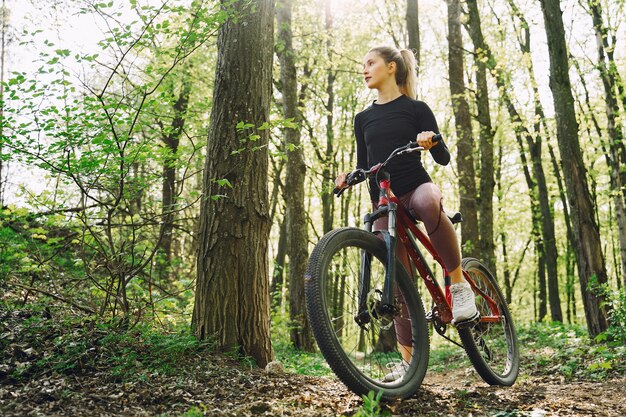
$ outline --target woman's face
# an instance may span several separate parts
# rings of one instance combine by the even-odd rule
[[[386,63],[384,59],[377,53],[372,51],[365,56],[363,62],[363,68],[362,73],[367,87],[371,89],[378,89],[391,79],[395,82],[395,63]]]

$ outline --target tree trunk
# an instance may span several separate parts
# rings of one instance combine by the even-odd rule
[[[406,21],[408,36],[408,48],[414,51],[415,53],[417,64],[417,71],[420,72],[421,58],[421,49],[420,34],[418,0],[407,0],[406,15]]]
[[[323,161],[322,178],[322,187],[323,235],[332,230],[333,226],[334,202],[333,187],[331,183],[335,176],[334,141],[334,129],[333,131],[334,117],[333,113],[334,107],[334,92],[335,70],[332,64],[331,45],[333,20],[331,10],[331,0],[326,0],[325,5],[325,27],[328,38],[327,43],[327,53],[328,61],[326,90],[327,96],[327,103],[325,104],[326,114],[326,145],[325,156]]]
[[[575,281],[574,272],[576,269],[576,259],[573,247],[574,234],[573,234],[571,218],[569,214],[569,208],[564,185],[561,175],[561,168],[558,163],[552,146],[548,142],[548,149],[555,179],[556,179],[560,200],[563,207],[563,215],[566,228],[567,241],[566,246],[565,260],[566,270],[566,288],[568,316],[568,323],[574,323],[576,312],[575,291],[574,283]]]
[[[497,273],[495,259],[495,247],[493,231],[493,195],[495,186],[494,171],[494,156],[493,152],[494,132],[492,126],[489,105],[489,97],[487,81],[487,58],[489,58],[481,27],[480,17],[476,0],[467,0],[469,20],[469,33],[474,46],[476,85],[477,89],[476,94],[477,118],[480,128],[479,146],[480,150],[480,166],[479,223],[480,256],[482,261],[486,263],[489,269],[494,275]]]
[[[304,275],[306,270],[308,258],[308,241],[306,215],[304,205],[304,182],[306,170],[301,142],[300,127],[284,129],[285,151],[287,155],[285,185],[285,203],[287,227],[287,255],[289,259],[289,292],[290,334],[291,341],[296,348],[308,351],[314,351],[314,344],[308,319],[306,315],[304,293]],[[281,86],[282,84],[283,110],[285,119],[293,119],[296,123],[300,122],[298,107],[298,92],[295,59],[295,52],[292,45],[292,0],[279,0],[277,4],[277,17]]]
[[[463,215],[461,242],[464,256],[478,256],[479,241],[476,200],[476,189],[473,153],[474,148],[469,107],[466,97],[466,93],[464,77],[463,48],[460,17],[461,11],[459,0],[447,0],[448,12],[449,82],[457,136],[457,166],[459,178],[460,209]]]
[[[173,236],[172,235],[175,218],[177,189],[176,185],[178,153],[178,148],[183,131],[191,87],[191,83],[187,81],[187,77],[183,77],[180,93],[173,107],[173,118],[171,124],[163,135],[162,140],[167,148],[167,156],[164,161],[163,170],[162,203],[162,218],[160,247],[164,254],[168,265],[171,258]]]
[[[544,265],[543,269],[547,274],[547,292],[550,303],[550,318],[554,321],[563,321],[559,291],[558,270],[558,251],[556,245],[556,237],[554,227],[554,213],[552,212],[546,177],[542,162],[542,135],[548,136],[548,130],[544,129],[542,134],[540,120],[545,120],[543,108],[539,99],[539,92],[531,62],[528,69],[534,100],[535,109],[534,138],[529,131],[530,126],[526,127],[527,123],[522,125],[522,119],[507,91],[512,90],[500,70],[497,70],[497,84],[502,91],[511,117],[515,122],[520,124],[527,143],[531,161],[535,187],[531,192],[531,198],[535,199],[538,203],[537,211],[533,212],[533,219],[536,219],[540,227],[543,241],[541,246]],[[513,1],[509,0],[509,4],[513,10],[513,14],[521,21],[524,37],[519,38],[520,48],[523,54],[530,55],[530,31],[526,20]]]
[[[607,328],[608,324],[606,307],[602,296],[597,295],[592,288],[593,284],[603,284],[607,282],[607,277],[598,228],[596,221],[578,137],[578,127],[568,71],[568,58],[561,10],[559,0],[540,0],[544,17],[550,60],[550,87],[552,91],[557,125],[557,137],[562,161],[568,199],[572,210],[573,229],[579,276],[588,329],[591,336],[596,336]]]
[[[600,3],[596,1],[588,1],[596,35],[598,54],[598,67],[603,84],[605,95],[607,122],[607,130],[609,138],[609,153],[606,159],[610,170],[611,184],[613,191],[616,218],[618,227],[621,267],[622,272],[626,274],[626,211],[624,200],[622,176],[620,174],[620,162],[619,147],[623,145],[623,131],[619,120],[620,110],[617,100],[617,91],[615,78],[610,70],[616,66],[611,53],[608,57],[605,50],[613,48],[608,43],[608,31],[603,22]],[[626,276],[622,275],[625,283],[626,285]]]
[[[201,339],[214,338],[221,350],[229,350],[239,347],[242,353],[252,357],[259,366],[265,366],[273,357],[269,328],[269,273],[267,254],[270,225],[268,209],[268,150],[269,129],[255,129],[269,121],[272,74],[274,3],[270,0],[238,1],[230,5],[238,13],[237,20],[229,20],[220,27],[218,38],[218,57],[208,139],[199,230],[196,294],[192,325],[195,334]],[[255,126],[248,129],[242,122]]]
[[[506,103],[515,126],[515,134],[519,149],[520,157],[522,168],[529,192],[530,205],[532,224],[531,235],[535,245],[537,260],[537,291],[538,301],[535,316],[536,321],[541,321],[545,318],[547,311],[547,290],[545,268],[546,261],[545,252],[541,237],[541,215],[538,203],[538,189],[537,184],[530,171],[529,167],[530,165],[524,148],[522,136],[523,132],[528,133],[523,126],[518,114],[511,109],[512,103],[505,98]]]
[[[510,305],[512,297],[511,276],[507,244],[507,235],[503,229],[500,233],[502,260],[502,276],[503,288],[506,302]],[[497,185],[496,195],[500,203],[504,193],[502,189],[502,173],[503,147],[501,143],[498,143],[497,161],[495,173],[496,187]],[[500,213],[504,207],[503,204],[498,204],[498,209]]]
[[[282,292],[284,281],[285,262],[287,246],[287,221],[283,217],[279,231],[279,237],[276,255],[274,261],[274,268],[271,281],[270,290],[271,301],[272,309],[276,309],[282,305]]]

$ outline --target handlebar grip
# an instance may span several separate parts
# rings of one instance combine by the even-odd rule
[[[333,193],[338,197],[340,197],[342,193],[347,189],[345,188],[340,188],[336,187],[333,189]]]
[[[431,139],[433,143],[438,143],[438,142],[442,141],[443,138],[441,134],[435,134]],[[408,148],[411,149],[418,148],[419,146],[417,142],[416,142],[413,141],[408,144]]]

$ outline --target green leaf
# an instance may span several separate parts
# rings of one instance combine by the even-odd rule
[[[233,188],[232,185],[228,179],[218,179],[214,181],[218,184],[218,185],[223,187],[225,186],[229,188]]]
[[[237,130],[243,130],[254,127],[254,124],[248,123],[241,121],[239,122],[238,122],[236,126]]]

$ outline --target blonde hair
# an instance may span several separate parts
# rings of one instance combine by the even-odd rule
[[[373,52],[376,53],[383,58],[386,63],[395,62],[396,64],[396,71],[395,76],[396,82],[399,87],[401,93],[415,100],[417,96],[417,82],[416,61],[414,53],[407,49],[398,50],[396,47],[382,46],[372,48],[369,52]]]

